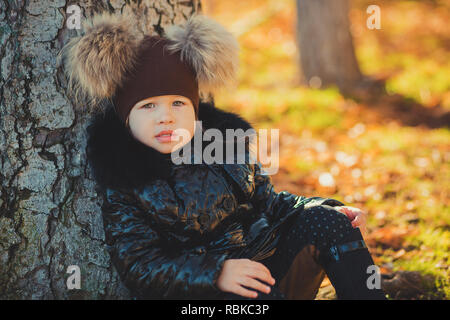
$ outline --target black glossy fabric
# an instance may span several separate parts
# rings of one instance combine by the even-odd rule
[[[282,300],[287,298],[281,292],[278,287],[281,281],[288,271],[292,263],[296,257],[305,246],[310,245],[314,246],[315,258],[317,263],[321,264],[319,257],[321,252],[326,252],[332,246],[341,244],[347,241],[348,237],[356,231],[352,226],[350,221],[345,214],[339,212],[328,205],[319,205],[302,210],[293,220],[293,222],[280,237],[279,245],[275,253],[271,256],[261,261],[271,272],[276,281],[274,286],[267,285],[271,287],[269,295],[259,291],[256,300]],[[223,295],[224,299],[235,300],[252,300],[255,298],[247,298],[231,293],[227,293]]]
[[[286,191],[276,192],[271,182],[271,177],[262,173],[260,164],[186,164],[174,165],[158,152],[133,140],[128,131],[120,126],[120,121],[110,108],[105,115],[96,117],[89,128],[88,157],[92,167],[92,173],[99,185],[104,198],[102,209],[106,241],[113,263],[126,287],[139,299],[222,299],[224,294],[215,285],[225,260],[233,258],[248,258],[259,262],[270,257],[279,250],[283,233],[300,217],[313,216],[307,209],[326,205],[335,206],[344,204],[334,199],[294,195]],[[216,128],[225,134],[226,128],[246,130],[253,127],[236,114],[217,109],[213,104],[200,102],[199,116],[204,128]],[[298,241],[305,243],[312,239],[310,233],[298,229]],[[320,235],[315,235],[317,240],[324,240]],[[295,250],[300,248],[297,242]]]

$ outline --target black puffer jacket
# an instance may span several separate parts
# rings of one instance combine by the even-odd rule
[[[262,174],[260,164],[172,164],[168,155],[164,155],[134,139],[109,106],[104,115],[97,115],[88,129],[88,159],[92,167],[92,172],[105,198],[102,208],[106,239],[112,261],[124,283],[137,298],[190,298],[216,298],[220,292],[215,283],[227,258],[247,258],[257,261],[272,255],[277,247],[277,243],[292,217],[308,206],[327,204],[332,206],[344,204],[336,200],[317,197],[308,198],[291,194],[285,191],[275,193],[270,176]],[[238,115],[218,109],[211,103],[200,102],[199,118],[202,122],[203,129],[216,128],[225,133],[226,128],[246,130],[253,127]]]

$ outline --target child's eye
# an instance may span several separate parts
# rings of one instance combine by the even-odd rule
[[[146,109],[150,109],[156,106],[155,105],[154,103],[149,103],[145,104],[141,107]],[[178,100],[173,103],[177,106],[183,106],[185,103],[182,101]]]
[[[145,109],[151,108],[147,106],[153,105],[154,107],[154,103],[148,103],[144,105],[143,104],[142,108],[147,108]]]
[[[174,104],[178,102],[181,103],[177,105],[179,106],[184,105],[184,102],[178,100],[174,102]]]

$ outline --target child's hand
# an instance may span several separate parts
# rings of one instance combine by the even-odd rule
[[[276,280],[272,277],[268,268],[261,263],[253,261],[249,259],[227,259],[223,266],[222,271],[217,281],[217,287],[224,292],[231,292],[246,297],[253,298],[257,298],[257,292],[249,290],[241,286],[244,286],[258,290],[267,294],[270,292],[270,287],[255,279],[258,278],[273,286]]]
[[[367,213],[357,208],[348,206],[335,206],[334,209],[347,215],[347,216],[351,221],[351,223],[354,228],[359,227],[362,233],[365,233],[366,229],[366,227]]]

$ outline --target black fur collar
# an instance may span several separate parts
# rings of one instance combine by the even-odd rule
[[[169,154],[163,154],[152,148],[136,140],[125,127],[117,116],[112,105],[109,105],[104,113],[97,114],[93,117],[92,122],[88,127],[87,155],[95,179],[101,187],[122,188],[131,188],[138,187],[152,180],[160,178],[164,179],[170,175],[172,163]],[[254,128],[251,124],[235,113],[223,111],[215,107],[213,102],[201,102],[199,106],[199,118],[202,122],[203,129],[216,128],[220,130],[225,137],[226,129],[236,129],[240,128],[245,130]]]

